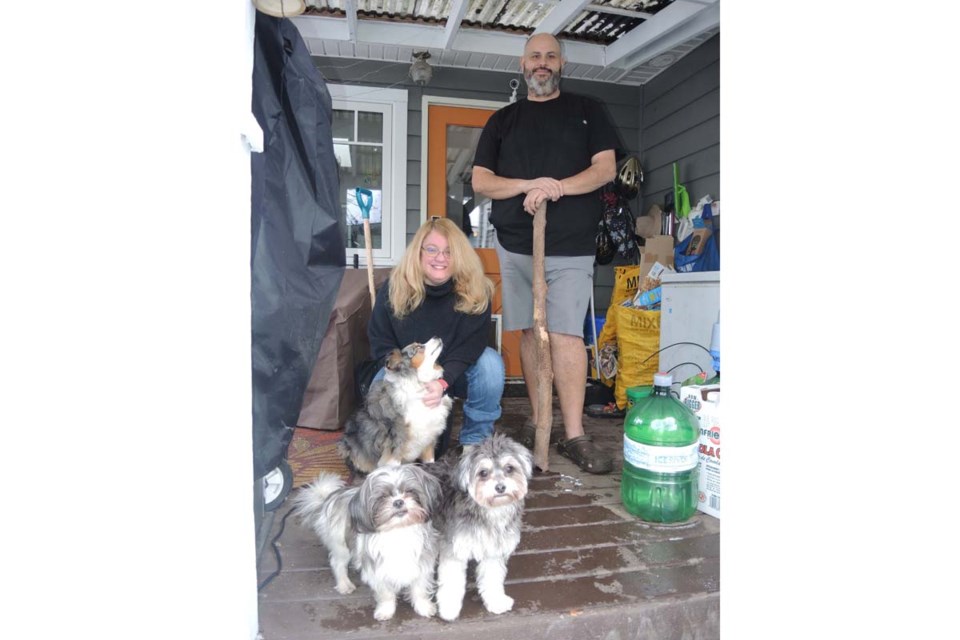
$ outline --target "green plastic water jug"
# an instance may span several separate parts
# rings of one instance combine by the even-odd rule
[[[698,499],[699,449],[699,422],[695,413],[671,395],[672,375],[665,373],[656,373],[650,395],[636,400],[625,416],[624,429],[624,458],[621,488],[621,500],[627,511],[645,521],[657,523],[674,523],[686,521],[695,513]]]

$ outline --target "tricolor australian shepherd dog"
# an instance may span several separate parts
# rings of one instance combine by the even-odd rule
[[[434,462],[434,446],[443,431],[453,402],[449,396],[444,396],[438,406],[429,409],[423,402],[424,383],[441,378],[444,369],[436,362],[442,350],[443,344],[441,338],[433,337],[425,344],[413,343],[401,349],[395,349],[386,357],[385,378],[372,384],[362,404],[347,420],[344,433],[338,445],[338,450],[353,470],[366,474],[383,465],[413,462],[419,458],[423,462]]]

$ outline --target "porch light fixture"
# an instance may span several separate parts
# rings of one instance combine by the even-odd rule
[[[426,61],[432,56],[428,51],[413,52],[414,61],[409,71],[410,76],[414,82],[422,86],[428,83],[432,77],[433,69]]]
[[[516,78],[509,80],[509,86],[513,92],[509,98],[509,103],[514,103],[517,99],[517,90],[519,86],[519,82]]]

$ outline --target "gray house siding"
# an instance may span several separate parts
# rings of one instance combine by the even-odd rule
[[[675,65],[643,86],[642,126],[641,139],[643,149],[641,158],[646,180],[642,197],[645,209],[654,204],[663,204],[665,195],[673,188],[672,166],[675,161],[678,165],[680,182],[688,189],[692,207],[702,196],[709,195],[716,200],[720,200],[720,38],[718,34],[684,57]]]

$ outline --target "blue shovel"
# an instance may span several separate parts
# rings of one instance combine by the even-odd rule
[[[366,254],[366,264],[368,275],[368,284],[371,300],[371,309],[374,305],[375,299],[375,293],[373,268],[372,245],[370,222],[370,213],[373,202],[373,195],[370,190],[358,187],[355,190],[356,201],[360,209],[363,222]]]

